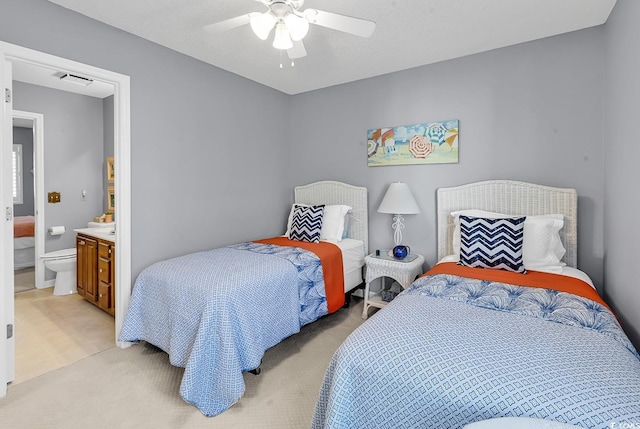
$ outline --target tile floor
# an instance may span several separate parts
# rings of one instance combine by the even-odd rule
[[[57,369],[114,346],[115,342],[115,321],[113,317],[77,295],[53,296],[53,287],[44,289],[33,289],[15,294],[15,358],[16,364],[14,385],[38,376],[52,370]]]

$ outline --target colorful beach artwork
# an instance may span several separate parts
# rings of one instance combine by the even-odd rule
[[[458,163],[458,146],[459,120],[446,120],[448,121],[425,123],[388,128],[370,129],[367,134],[368,143],[367,147],[368,159],[368,166],[380,166],[418,164],[433,164]]]

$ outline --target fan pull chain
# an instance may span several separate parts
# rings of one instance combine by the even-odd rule
[[[283,68],[282,55],[283,50],[280,50],[279,55],[280,55],[280,59],[279,68],[281,69]],[[295,67],[295,63],[293,59],[291,61],[291,67]]]

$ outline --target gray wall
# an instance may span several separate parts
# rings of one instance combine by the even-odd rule
[[[101,213],[103,194],[102,174],[103,162],[103,124],[102,99],[80,95],[14,81],[14,109],[44,114],[44,169],[45,197],[44,209],[45,228],[62,225],[66,227],[67,232],[61,236],[45,235],[45,252],[75,247],[75,234],[72,229],[86,228],[88,221]],[[61,192],[61,203],[48,203],[46,194],[53,191]],[[84,188],[87,192],[86,201],[82,201],[81,192]]]
[[[14,204],[14,215],[19,216],[34,215],[34,176],[31,171],[33,168],[33,128],[13,127],[13,144],[22,144],[22,150],[23,200],[23,204]]]
[[[131,79],[132,275],[134,279],[143,268],[161,259],[235,242],[282,233],[292,192],[286,185],[288,134],[289,98],[281,93],[93,20],[44,0],[0,0],[0,11],[5,19],[0,27],[0,40],[128,75]],[[13,98],[18,107],[20,93]]]
[[[295,96],[292,103],[291,150],[292,164],[289,185],[331,178],[369,187],[370,249],[388,248],[392,245],[391,216],[375,212],[390,182],[401,181],[409,183],[422,211],[420,215],[405,215],[404,241],[426,257],[428,266],[436,262],[435,192],[437,188],[488,179],[514,179],[554,186],[577,188],[579,196],[579,266],[594,279],[597,286],[602,286],[603,224],[603,188],[604,174],[602,138],[603,29],[599,27],[510,47],[476,55]],[[367,167],[366,134],[368,129],[442,120],[460,119],[460,159],[459,164]]]
[[[637,245],[640,241],[640,224],[632,218],[640,211],[640,193],[638,186],[640,175],[638,164],[640,157],[640,146],[633,130],[640,114],[639,104],[640,96],[640,53],[637,49],[637,42],[640,38],[640,28],[637,23],[640,18],[640,3],[636,0],[618,0],[614,10],[606,25],[606,96],[603,145],[605,149],[605,233],[605,298],[612,306],[635,345],[640,348],[640,289],[638,285],[638,270],[634,258],[638,256]],[[618,136],[617,130],[623,130]]]

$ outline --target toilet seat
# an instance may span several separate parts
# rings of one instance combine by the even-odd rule
[[[45,253],[39,257],[43,260],[57,260],[75,258],[77,252],[76,248],[71,248],[67,249],[63,249],[51,252]]]

